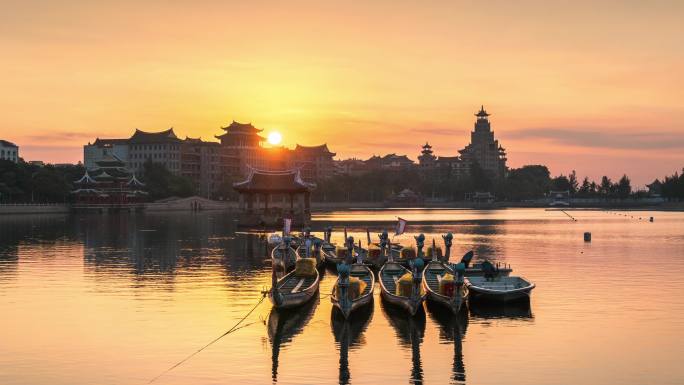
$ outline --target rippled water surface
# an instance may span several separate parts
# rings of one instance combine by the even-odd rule
[[[373,307],[346,324],[333,316],[328,294],[336,276],[328,270],[321,283],[320,299],[296,313],[274,313],[266,300],[244,321],[243,326],[156,380],[160,384],[334,384],[465,383],[476,384],[683,384],[684,374],[684,212],[644,212],[569,211],[575,222],[562,212],[539,209],[506,210],[359,210],[318,213],[313,231],[321,231],[326,224],[335,226],[334,240],[342,240],[341,228],[346,225],[351,235],[365,240],[366,227],[374,234],[384,228],[392,228],[397,215],[409,220],[408,234],[394,239],[408,245],[416,234],[424,231],[429,241],[448,231],[455,233],[453,260],[472,248],[478,258],[486,256],[513,266],[514,274],[524,276],[537,284],[529,307],[474,308],[455,318],[429,306],[412,320],[381,302],[377,289]],[[254,306],[271,280],[264,234],[239,232],[228,213],[209,212],[196,214],[0,217],[0,384],[144,384],[228,330]],[[583,232],[592,231],[592,243],[583,242]]]

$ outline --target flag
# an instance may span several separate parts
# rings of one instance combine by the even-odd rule
[[[406,226],[407,222],[406,220],[398,217],[398,221],[396,226],[395,235],[400,235],[404,233],[405,231]]]
[[[291,229],[292,219],[290,218],[284,218],[284,222],[283,235],[287,235],[289,234]]]

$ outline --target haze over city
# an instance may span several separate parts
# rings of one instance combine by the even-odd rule
[[[422,144],[429,140],[437,154],[452,155],[468,143],[475,113],[483,103],[490,113],[493,132],[508,151],[508,165],[546,164],[554,175],[573,171],[597,180],[602,174],[616,178],[626,172],[638,186],[680,169],[684,144],[684,96],[683,3],[675,1],[546,2],[420,2],[375,1],[371,3],[313,2],[270,3],[266,2],[124,2],[105,4],[81,1],[5,2],[0,20],[0,76],[5,92],[0,94],[1,136],[21,145],[24,159],[74,163],[83,159],[83,145],[97,137],[128,137],[137,128],[156,132],[173,126],[178,135],[211,139],[233,120],[251,122],[266,133],[281,132],[283,145],[328,143],[339,159],[397,152],[415,160]]]

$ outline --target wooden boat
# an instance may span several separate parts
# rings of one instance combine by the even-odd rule
[[[322,245],[322,251],[323,259],[326,265],[330,267],[336,267],[337,264],[344,262],[345,258],[345,254],[339,255],[337,253],[337,247],[333,244]]]
[[[335,308],[339,310],[343,314],[344,318],[348,318],[352,313],[369,304],[373,301],[373,295],[375,282],[375,278],[369,267],[363,264],[352,264],[349,268],[349,277],[357,278],[365,282],[366,286],[357,298],[351,299],[346,292],[348,284],[340,286],[339,283],[344,283],[347,278],[342,276],[342,272],[332,289],[331,300]]]
[[[442,305],[450,309],[453,314],[458,314],[466,301],[468,296],[468,288],[462,283],[455,286],[454,294],[451,296],[441,294],[439,288],[441,279],[448,273],[452,274],[456,279],[457,275],[452,269],[448,267],[442,262],[435,260],[431,260],[424,269],[422,282],[426,292],[428,300]]]
[[[320,275],[317,269],[314,269],[315,274],[311,276],[298,276],[296,270],[294,270],[278,280],[276,280],[275,270],[273,271],[272,282],[272,287],[269,293],[269,298],[275,308],[282,309],[287,309],[301,306],[311,300],[318,291],[320,279]]]
[[[272,265],[280,275],[283,275],[289,271],[295,266],[295,262],[297,258],[297,254],[295,250],[286,243],[282,243],[272,249],[271,255],[271,259]]]
[[[418,285],[410,297],[397,295],[397,282],[405,273],[412,273],[399,263],[390,260],[381,268],[378,275],[381,288],[381,295],[383,299],[392,304],[402,308],[412,316],[417,313],[426,297],[426,294],[421,284],[414,281],[414,285]],[[418,273],[418,281],[423,279]]]
[[[317,267],[320,267],[325,261],[324,255],[321,249],[321,246],[316,246],[315,244],[317,241],[321,245],[322,240],[313,239],[312,246],[309,250],[308,255],[305,248],[307,248],[305,242],[304,242],[297,247],[296,252],[298,258],[315,258],[317,262]]]
[[[475,277],[467,277],[465,281],[469,291],[470,299],[473,301],[508,302],[529,300],[531,292],[535,285],[522,277],[513,277],[501,276],[490,279],[483,277],[477,276]]]
[[[467,277],[482,277],[485,273],[483,269],[483,265],[484,261],[478,262],[466,268],[465,275]],[[497,263],[493,265],[495,265],[499,276],[509,276],[513,269],[508,265]]]

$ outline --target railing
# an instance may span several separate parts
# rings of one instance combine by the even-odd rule
[[[69,204],[67,203],[0,203],[0,207],[6,206],[7,207],[13,207],[38,206],[63,206]]]

